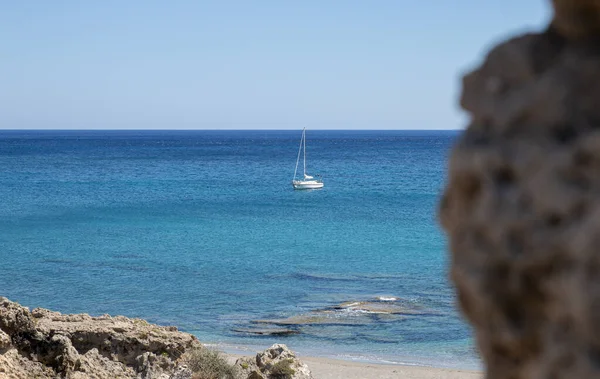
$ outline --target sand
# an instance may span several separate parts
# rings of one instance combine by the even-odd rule
[[[482,379],[484,376],[482,372],[465,370],[432,368],[428,367],[394,365],[374,364],[310,357],[299,357],[299,359],[308,365],[315,379],[394,379],[398,378],[407,379]]]
[[[315,379],[484,379],[483,372],[469,370],[449,369],[415,366],[395,365],[364,363],[315,357],[297,356],[300,360],[308,365]],[[227,354],[231,363],[243,355],[231,354]]]

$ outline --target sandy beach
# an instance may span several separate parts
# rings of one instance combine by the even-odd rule
[[[482,379],[484,376],[482,372],[469,370],[451,369],[417,366],[365,363],[315,357],[297,356],[300,360],[308,365],[315,379]],[[242,355],[232,354],[227,354],[232,363],[238,358],[242,357]]]
[[[445,369],[414,366],[390,365],[362,363],[322,358],[308,357],[300,357],[300,359],[308,365],[316,379],[390,379],[394,378],[411,379],[479,379],[483,378],[483,373],[475,371],[451,369]]]

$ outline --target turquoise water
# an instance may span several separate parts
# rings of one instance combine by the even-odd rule
[[[302,354],[370,361],[396,362],[454,367],[479,367],[472,345],[470,331],[454,309],[454,295],[447,279],[447,257],[445,241],[435,219],[436,206],[445,178],[445,159],[457,132],[361,131],[307,131],[308,173],[324,175],[325,189],[314,191],[293,191],[291,183],[300,135],[297,131],[0,131],[0,294],[30,307],[46,307],[67,313],[114,314],[145,318],[154,323],[175,325],[224,350],[260,350],[275,342],[282,342]],[[409,311],[392,315],[336,306],[343,302],[375,301],[374,305],[396,306]],[[287,328],[298,334],[282,336],[255,335],[248,332],[263,328]],[[291,319],[302,325],[256,324],[255,320]]]

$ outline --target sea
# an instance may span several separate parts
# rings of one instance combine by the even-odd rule
[[[446,178],[447,157],[459,131],[307,130],[307,173],[321,175],[326,186],[319,190],[297,191],[291,186],[302,132],[265,130],[143,131],[32,131],[0,130],[0,295],[32,308],[42,307],[66,313],[109,314],[143,318],[160,325],[173,325],[198,337],[202,342],[227,352],[252,354],[275,343],[283,343],[301,355],[369,362],[480,369],[481,365],[474,346],[471,330],[456,308],[456,297],[449,279],[449,255],[446,240],[435,215]]]

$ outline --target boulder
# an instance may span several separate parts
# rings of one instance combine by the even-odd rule
[[[291,350],[285,344],[274,344],[269,348],[262,352],[258,353],[254,359],[245,357],[237,360],[235,364],[240,367],[241,378],[246,379],[313,379],[312,375],[307,365],[301,362]]]
[[[568,38],[575,40],[593,37],[600,34],[600,3],[595,0],[552,0],[554,11],[554,15],[553,24],[561,34]]]
[[[450,156],[448,182],[440,206],[440,220],[447,234],[451,252],[451,277],[456,287],[460,307],[474,328],[477,342],[489,379],[586,378],[600,377],[600,225],[600,50],[598,44],[600,33],[600,2],[592,0],[554,0],[555,15],[552,24],[540,33],[529,33],[509,40],[492,49],[481,66],[464,77],[461,105],[470,115],[471,123],[459,139]]]

